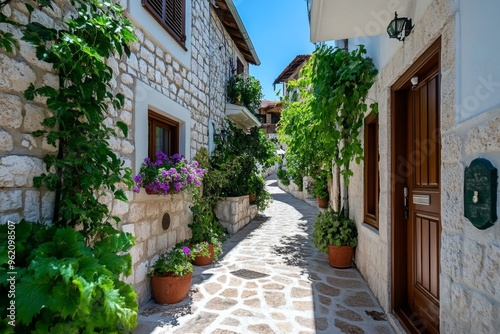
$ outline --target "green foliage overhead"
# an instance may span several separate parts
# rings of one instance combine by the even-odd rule
[[[359,135],[365,113],[368,109],[366,102],[368,91],[373,84],[377,71],[370,58],[366,58],[366,50],[362,44],[357,49],[350,52],[344,49],[334,48],[330,46],[322,45],[316,49],[301,71],[299,79],[289,82],[289,90],[297,89],[300,96],[299,100],[292,99],[285,102],[285,107],[282,112],[278,130],[280,138],[287,146],[286,155],[288,168],[292,169],[290,173],[312,175],[325,168],[329,169],[332,162],[341,168],[341,172],[347,184],[352,173],[349,168],[351,161],[359,162],[363,156],[362,146]],[[370,108],[376,111],[376,104],[371,104]]]

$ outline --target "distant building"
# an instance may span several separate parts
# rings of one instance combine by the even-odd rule
[[[282,91],[283,97],[288,97],[292,100],[298,99],[298,95],[296,90],[288,91],[287,83],[292,80],[299,78],[300,71],[306,62],[310,57],[310,55],[297,55],[275,80],[273,84],[275,86],[281,83],[283,84],[283,89]]]
[[[281,116],[281,112],[283,108],[283,104],[282,101],[278,101],[262,100],[261,105],[259,109],[260,121],[262,123],[261,127],[266,135],[270,138],[276,138],[276,127],[279,121]]]

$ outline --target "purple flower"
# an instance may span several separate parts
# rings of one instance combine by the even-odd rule
[[[133,176],[135,177],[133,179],[135,183],[141,183],[143,179],[142,175],[138,174],[140,175]]]
[[[133,191],[137,193],[141,192],[140,191],[139,187],[137,186],[133,186]]]
[[[186,246],[182,246],[182,250],[186,256],[189,256],[191,252],[191,250]]]
[[[175,191],[178,192],[180,192],[182,184],[178,182],[174,182]]]

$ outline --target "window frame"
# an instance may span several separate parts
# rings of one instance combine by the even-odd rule
[[[236,74],[244,74],[245,68],[244,64],[243,63],[238,56],[237,58],[236,56]]]
[[[379,201],[380,195],[379,172],[379,162],[380,158],[379,149],[379,127],[378,114],[374,113],[370,113],[364,120],[364,190],[363,194],[364,210],[364,222],[376,229],[379,229],[379,224],[378,220],[379,214]]]
[[[186,0],[172,0],[174,1],[178,1],[182,6],[181,12],[182,22],[172,22],[172,25],[164,21],[165,11],[162,12],[163,17],[160,16],[158,12],[155,11],[153,6],[150,2],[154,0],[141,0],[142,5],[150,14],[169,34],[185,51],[187,51],[186,42],[187,38],[186,29]],[[178,24],[181,26],[181,30],[180,34],[171,26],[174,24]],[[163,7],[166,8],[166,2],[169,0],[156,0],[160,1]]]
[[[149,109],[148,112],[148,157],[153,160],[154,160],[157,151],[156,144],[156,127],[160,127],[166,129],[173,132],[172,141],[170,147],[170,153],[164,152],[170,155],[177,153],[179,153],[179,130],[180,126],[179,123],[165,116],[155,112]]]

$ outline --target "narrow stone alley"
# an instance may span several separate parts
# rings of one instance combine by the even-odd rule
[[[176,305],[159,305],[151,301],[140,309],[139,325],[134,333],[140,334],[151,333],[220,333],[288,333],[394,333],[385,314],[360,274],[355,268],[341,270],[329,267],[326,255],[318,252],[312,243],[311,236],[317,209],[278,189],[276,178],[272,175],[266,181],[274,201],[269,207],[241,231],[227,239],[224,245],[224,253],[217,264],[195,268],[192,287],[188,298]]]

